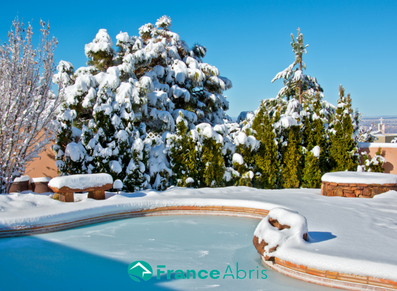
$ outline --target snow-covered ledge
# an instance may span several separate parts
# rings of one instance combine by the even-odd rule
[[[321,190],[322,195],[327,196],[355,197],[366,198],[372,198],[376,195],[387,192],[391,190],[397,190],[397,175],[384,173],[366,172],[362,172],[343,171],[339,172],[334,172],[323,174]]]

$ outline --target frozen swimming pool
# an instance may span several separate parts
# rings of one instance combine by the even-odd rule
[[[311,284],[287,277],[264,267],[252,243],[253,233],[259,220],[246,218],[215,216],[164,216],[142,217],[109,222],[58,232],[32,236],[0,239],[0,258],[1,290],[180,290],[278,290],[335,290],[330,288]],[[219,279],[175,279],[172,273],[170,281],[164,273],[158,280],[156,274],[157,265],[165,265],[167,270],[220,270]],[[128,277],[127,269],[130,263],[139,260],[145,261],[153,267],[154,276],[148,282],[135,282]],[[237,279],[236,262],[240,270],[266,270],[267,279],[256,279],[255,272],[252,272],[252,278]],[[230,276],[222,277],[232,273],[235,277]],[[240,272],[240,278],[244,273]]]

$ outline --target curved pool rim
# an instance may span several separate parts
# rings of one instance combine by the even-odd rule
[[[261,219],[267,216],[269,210],[258,208],[253,208],[233,206],[200,206],[181,205],[174,206],[151,208],[143,208],[138,210],[92,216],[87,218],[70,221],[65,221],[53,224],[49,224],[30,227],[28,226],[14,227],[4,230],[0,230],[0,238],[33,235],[58,231],[109,221],[137,217],[175,215],[206,215],[243,217]],[[397,290],[397,282],[390,280],[368,276],[363,276],[313,269],[304,265],[294,264],[276,257],[273,261],[267,261],[261,256],[263,263],[274,270],[287,276],[307,282],[329,287],[350,290],[375,290],[380,291]]]

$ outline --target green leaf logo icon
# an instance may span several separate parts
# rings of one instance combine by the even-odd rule
[[[131,279],[137,282],[147,281],[151,278],[153,274],[153,270],[151,266],[147,262],[143,261],[134,261],[129,265],[128,269],[128,273]]]

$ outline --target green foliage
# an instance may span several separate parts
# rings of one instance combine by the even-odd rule
[[[280,165],[278,158],[278,149],[275,140],[276,136],[273,130],[273,124],[274,118],[269,113],[264,104],[262,102],[260,109],[253,122],[253,128],[255,131],[255,136],[258,141],[260,141],[260,145],[254,156],[256,166],[261,175],[257,179],[261,188],[270,189],[274,189],[278,187],[278,170]]]
[[[183,118],[182,114],[180,114],[181,118],[177,125],[177,134],[171,138],[170,142],[172,145],[169,154],[171,161],[171,167],[173,172],[174,178],[174,184],[178,186],[186,187],[187,186],[196,188],[200,186],[200,180],[202,180],[200,176],[199,169],[202,168],[202,163],[198,156],[197,147],[192,137],[188,134],[187,129],[186,122]],[[189,183],[186,182],[189,177],[194,181]]]
[[[385,169],[384,168],[383,166],[386,161],[386,160],[382,155],[381,147],[380,149],[379,147],[374,157],[371,159],[366,152],[362,152],[361,154],[364,161],[364,167],[366,171],[371,172],[376,172],[383,173]]]
[[[289,131],[287,145],[283,147],[282,165],[281,168],[281,183],[283,188],[297,188],[300,186],[300,182],[302,171],[302,160],[303,156],[302,152],[302,148],[299,142],[299,126],[292,126]]]
[[[355,127],[354,123],[358,117],[353,115],[350,94],[345,97],[344,92],[344,88],[340,85],[339,92],[340,97],[338,101],[335,118],[332,125],[332,129],[330,135],[330,141],[331,145],[329,151],[331,162],[331,167],[332,171],[343,171],[347,170],[351,171],[355,171],[358,165],[357,142],[353,135],[358,130],[357,125]]]
[[[313,152],[307,152],[305,158],[305,163],[303,171],[302,180],[302,187],[309,188],[320,188],[321,186],[321,180],[322,174],[321,170],[320,159],[313,154]]]

